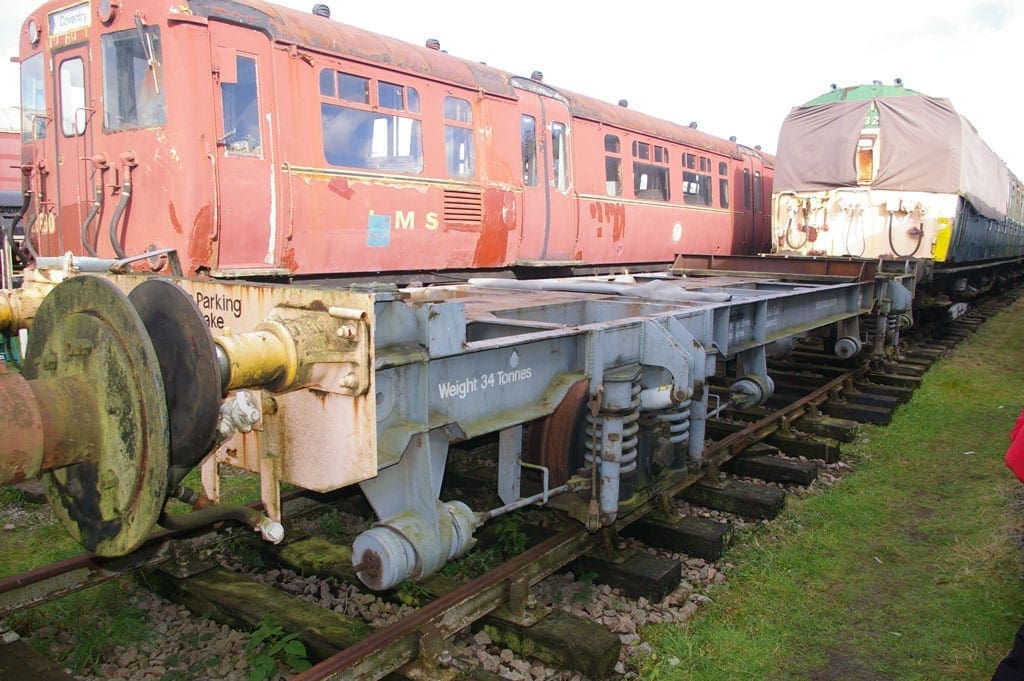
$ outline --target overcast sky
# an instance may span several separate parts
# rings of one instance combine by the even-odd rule
[[[628,98],[631,108],[682,124],[696,121],[702,130],[774,152],[781,122],[791,108],[826,91],[833,82],[841,87],[877,80],[889,83],[900,76],[907,87],[933,96],[948,97],[1017,176],[1024,177],[1024,136],[1018,128],[1024,109],[1024,91],[1018,78],[1024,52],[1024,4],[1014,0],[978,0],[955,3],[930,0],[889,0],[879,3],[796,0],[713,0],[706,2],[656,0],[638,5],[527,0],[491,7],[479,0],[392,0],[381,2],[327,1],[336,20],[421,45],[428,38],[437,38],[447,52],[526,76],[536,69],[544,73],[545,82],[611,102]],[[25,19],[39,4],[28,0],[1,0],[0,5],[0,106],[18,104],[17,67],[6,60],[17,53],[17,36]],[[314,0],[282,0],[281,4],[309,10]]]

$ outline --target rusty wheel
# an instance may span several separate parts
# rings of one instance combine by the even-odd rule
[[[85,275],[70,278],[47,295],[36,314],[23,372],[27,379],[76,379],[91,392],[77,405],[69,405],[67,414],[78,408],[95,412],[82,418],[96,422],[95,441],[84,445],[97,449],[90,459],[43,475],[45,489],[53,510],[72,536],[88,549],[102,556],[122,556],[137,547],[149,534],[166,500],[169,447],[169,429],[165,394],[158,361],[142,320],[124,294],[109,280]]]
[[[565,483],[577,466],[582,464],[582,458],[578,461],[573,461],[576,450],[573,443],[579,435],[583,422],[583,415],[587,403],[589,390],[589,380],[581,380],[572,385],[559,405],[548,417],[537,423],[531,428],[526,447],[526,461],[548,467],[550,476],[550,485],[554,487]]]

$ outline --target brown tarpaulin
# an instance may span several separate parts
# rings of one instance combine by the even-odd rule
[[[780,133],[774,178],[774,191],[813,191],[856,186],[855,149],[867,114],[873,104],[879,114],[880,157],[877,176],[869,188],[964,195],[982,215],[1001,220],[1007,215],[1008,171],[1004,163],[984,142],[970,123],[956,112],[949,100],[918,95],[856,101],[843,101],[820,105],[794,108],[783,123]]]

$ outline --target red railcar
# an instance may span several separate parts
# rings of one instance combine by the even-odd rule
[[[668,262],[675,253],[750,253],[768,250],[772,157],[729,141],[560,89],[476,63],[259,0],[194,0],[184,3],[132,0],[122,2],[53,0],[27,18],[21,34],[23,162],[32,199],[24,220],[40,255],[75,254],[120,258],[163,248],[176,249],[187,272],[227,277],[377,275],[420,277],[431,272],[559,266],[580,268]],[[166,264],[155,256],[147,264],[158,271]]]

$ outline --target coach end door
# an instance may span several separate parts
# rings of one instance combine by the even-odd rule
[[[543,94],[544,85],[523,79],[513,79],[520,93],[520,130],[522,154],[523,189],[523,222],[518,259],[520,265],[547,265],[572,263],[576,260],[578,225],[575,200],[573,196],[569,139],[571,119],[566,104],[556,95]]]

